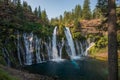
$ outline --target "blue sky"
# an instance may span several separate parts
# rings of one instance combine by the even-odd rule
[[[70,11],[75,8],[75,5],[80,4],[82,6],[83,6],[84,0],[20,0],[23,1],[27,1],[30,6],[31,4],[32,9],[34,10],[36,6],[37,8],[40,4],[41,10],[44,10],[45,9],[47,13],[49,19],[57,17],[59,17],[59,15],[63,15],[64,11]],[[97,0],[90,0],[90,5],[92,11],[94,9],[97,2]]]

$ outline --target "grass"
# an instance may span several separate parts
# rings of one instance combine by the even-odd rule
[[[108,59],[107,52],[107,48],[95,49],[97,48],[92,47],[90,51],[90,52],[89,56],[96,59],[101,60],[107,61],[106,60]]]
[[[2,69],[0,67],[0,80],[20,80],[18,79],[17,78],[12,76],[8,73]]]

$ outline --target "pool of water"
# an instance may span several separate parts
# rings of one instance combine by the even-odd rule
[[[53,76],[53,77],[56,76],[61,80],[107,80],[108,76],[107,63],[102,61],[98,61],[93,59],[83,59],[81,60],[66,60],[57,62],[51,61],[46,62],[38,64],[36,64],[29,66],[24,67],[24,69],[30,71],[28,72],[40,74],[42,75]]]

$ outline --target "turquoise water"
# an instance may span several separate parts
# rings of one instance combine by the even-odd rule
[[[59,62],[56,62],[50,61],[38,64],[36,64],[29,66],[27,66],[23,69],[25,69],[32,73],[37,73],[43,75],[54,76],[52,77],[56,76],[61,80],[107,80],[108,73],[107,66],[106,67],[107,63],[106,62],[94,60],[95,59],[85,59],[81,60],[67,60]]]

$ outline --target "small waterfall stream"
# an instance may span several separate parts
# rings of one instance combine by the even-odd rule
[[[96,44],[92,42],[93,43],[90,43],[88,47],[87,47],[85,51],[84,56],[87,56],[88,54],[88,50]]]

